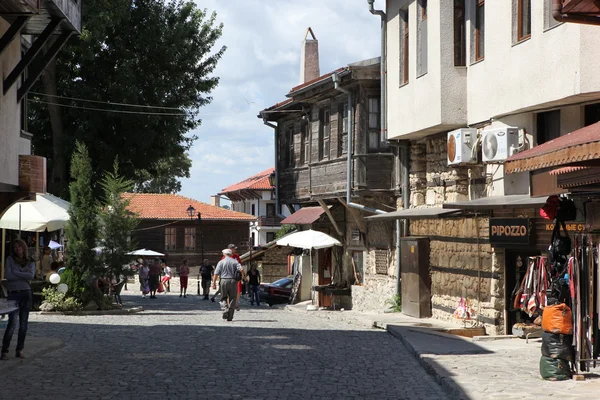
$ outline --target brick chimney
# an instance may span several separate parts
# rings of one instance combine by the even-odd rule
[[[318,42],[310,26],[307,30],[305,37],[302,43],[300,66],[300,84],[310,81],[319,77],[320,75]],[[309,33],[312,39],[309,38]]]
[[[210,196],[210,204],[214,206],[220,207],[220,197],[217,195],[212,195],[214,196]]]

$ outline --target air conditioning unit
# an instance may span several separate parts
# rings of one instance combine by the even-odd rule
[[[496,162],[503,161],[519,150],[519,132],[518,128],[510,127],[505,127],[503,128],[484,130],[482,133],[482,158],[483,162]]]
[[[448,165],[473,164],[477,162],[477,158],[472,150],[477,137],[477,129],[467,128],[461,128],[448,133],[447,146],[447,159]]]

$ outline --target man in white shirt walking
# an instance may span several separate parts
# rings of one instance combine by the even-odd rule
[[[223,310],[223,319],[227,319],[227,321],[232,321],[235,310],[235,301],[237,296],[238,282],[242,279],[244,274],[242,265],[232,257],[232,249],[226,249],[222,251],[225,257],[217,265],[213,276],[212,283],[213,289],[216,289],[216,280],[219,275],[220,279],[221,299],[221,306]]]

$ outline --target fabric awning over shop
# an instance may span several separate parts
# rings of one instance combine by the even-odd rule
[[[295,224],[299,225],[306,224],[311,224],[318,220],[325,211],[321,206],[317,206],[315,207],[306,207],[302,208],[286,218],[280,222],[283,224]],[[328,207],[331,208],[331,206]]]
[[[595,161],[596,162],[600,161],[600,122],[580,129],[522,152],[509,157],[505,163],[505,172],[507,174],[541,169],[567,165],[576,163],[581,165]]]
[[[505,196],[500,196],[486,197],[463,202],[449,203],[443,205],[443,209],[475,210],[488,210],[499,209],[522,208],[529,208],[541,206],[545,204],[547,197],[531,197],[528,195],[507,195]]]
[[[371,220],[402,219],[421,219],[434,218],[438,217],[452,214],[456,213],[460,211],[459,209],[450,209],[439,207],[433,207],[429,208],[417,208],[401,210],[384,214],[380,214],[364,218]]]
[[[70,219],[68,212],[71,203],[49,194],[37,193],[35,201],[27,200],[19,201],[11,205],[0,218],[0,228],[5,229],[18,230],[34,232],[54,231],[63,228]]]

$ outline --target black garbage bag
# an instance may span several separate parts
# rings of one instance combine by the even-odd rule
[[[550,358],[556,358],[574,362],[574,350],[572,343],[573,336],[571,335],[558,334],[547,332],[542,332],[542,342],[541,351],[543,356]]]
[[[542,378],[546,380],[557,381],[563,380],[567,380],[571,378],[570,366],[568,361],[556,358],[552,358],[541,356],[540,361],[540,373]]]

